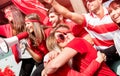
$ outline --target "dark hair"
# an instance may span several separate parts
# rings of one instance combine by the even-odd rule
[[[55,13],[56,15],[60,15],[52,6],[48,11],[48,15],[51,13]]]
[[[23,32],[25,27],[24,26],[25,22],[24,24],[24,18],[25,14],[24,14],[14,5],[10,5],[6,7],[5,6],[4,11],[9,9],[9,11],[10,9],[13,16],[13,18],[12,22],[8,22],[11,24],[13,31],[14,29],[16,33],[13,33],[13,35],[17,35],[18,33]]]
[[[114,0],[108,5],[110,6],[114,3],[118,4],[119,6],[120,4],[120,0]]]
[[[55,31],[60,28],[63,27],[69,29],[71,28],[67,27],[69,26],[63,23],[62,24],[58,24],[56,28],[53,30]]]

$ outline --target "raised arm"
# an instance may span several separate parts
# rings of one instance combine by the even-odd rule
[[[55,0],[44,0],[46,3],[51,4],[53,8],[55,8],[56,11],[65,17],[70,19],[77,23],[78,24],[82,25],[80,24],[82,24],[84,20],[84,16],[80,14],[75,13],[70,11],[66,8],[61,5]]]

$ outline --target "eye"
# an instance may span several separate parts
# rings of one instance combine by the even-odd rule
[[[26,26],[30,24],[30,22],[25,22],[25,24]]]

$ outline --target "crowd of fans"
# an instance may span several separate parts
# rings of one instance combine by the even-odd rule
[[[22,60],[22,64],[20,69],[19,76],[115,76],[120,75],[117,71],[120,64],[116,62],[120,61],[120,47],[118,42],[120,41],[120,29],[120,0],[115,0],[111,1],[111,2],[107,8],[103,5],[102,0],[86,0],[86,6],[89,12],[84,14],[80,14],[73,12],[72,12],[57,2],[57,0],[45,0],[43,1],[52,6],[51,7],[50,9],[47,9],[42,6],[41,5],[39,1],[35,1],[37,2],[35,5],[43,10],[44,10],[44,12],[40,11],[37,11],[40,9],[31,7],[32,11],[28,10],[23,11],[24,8],[20,7],[14,2],[10,5],[6,6],[2,11],[3,11],[5,15],[4,16],[8,21],[8,23],[0,26],[0,30],[2,30],[6,33],[3,37],[2,31],[0,32],[0,36],[4,38],[9,38],[15,36],[19,37],[19,41],[13,45],[8,47],[12,48],[12,53],[14,56],[16,63],[18,63]],[[36,68],[33,72],[33,68],[36,64]],[[118,64],[116,68],[112,68],[117,64]],[[23,36],[26,35],[21,33],[23,33],[27,33],[27,36]],[[15,76],[13,72],[10,70],[11,71],[13,75],[10,76]],[[26,12],[30,11],[28,12],[30,13],[24,13]],[[2,71],[1,74],[3,74]],[[5,76],[7,75],[2,75]]]

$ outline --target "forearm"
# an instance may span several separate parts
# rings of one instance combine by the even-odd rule
[[[93,76],[95,73],[100,67],[101,63],[97,62],[99,61],[93,60],[86,69],[83,73],[84,74],[87,76]]]
[[[55,65],[50,63],[51,62],[47,63],[44,69],[44,73],[47,74],[51,74],[57,71],[58,67],[55,67]]]
[[[76,22],[76,23],[81,25],[82,24],[84,20],[84,16],[81,14],[77,14],[79,13],[72,12],[63,6],[59,4],[56,0],[53,0],[52,3],[50,3],[56,11],[65,17],[72,20],[72,21]]]
[[[97,58],[91,62],[84,72],[84,74],[89,74],[86,76],[93,76],[96,71],[100,68],[100,66],[102,63],[106,58],[105,54],[101,53],[99,50],[97,53]]]
[[[70,18],[71,17],[71,13],[68,9],[61,5],[55,0],[53,0],[51,4],[54,9],[59,13],[65,17]]]
[[[39,63],[40,61],[41,63],[42,58],[43,57],[41,57],[35,53],[32,49],[28,48],[27,49],[27,50],[35,61]]]
[[[42,76],[48,76],[49,74],[53,74],[51,73],[47,73],[46,69],[43,69],[41,75]],[[53,71],[53,73],[54,73],[54,72]]]

